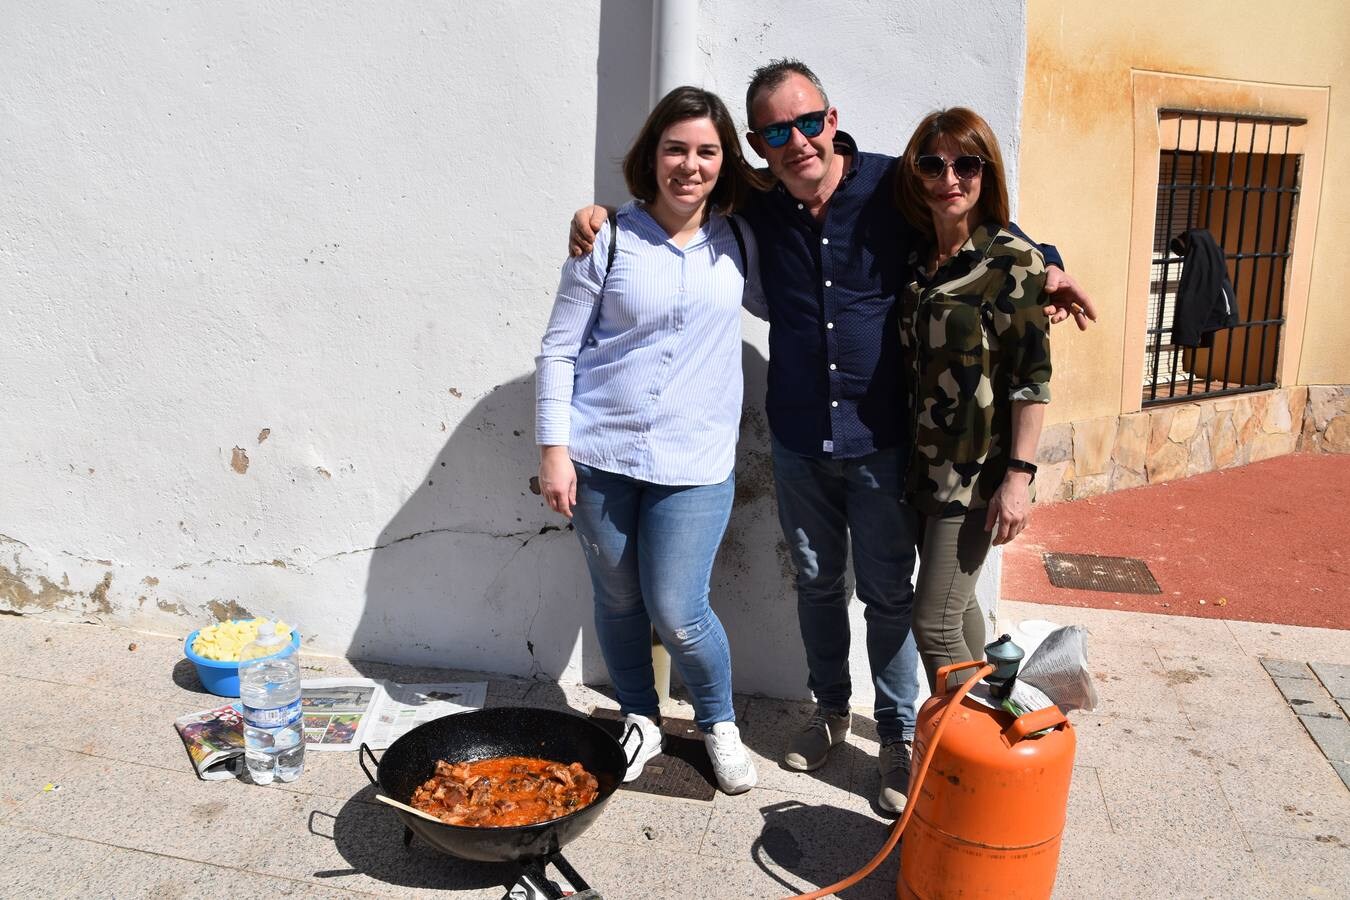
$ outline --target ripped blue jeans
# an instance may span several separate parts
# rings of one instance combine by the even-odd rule
[[[734,494],[734,474],[719,484],[703,486],[668,486],[649,483],[575,463],[578,482],[573,522],[584,552],[593,585],[597,637],[623,712],[654,716],[660,711],[651,661],[651,632],[654,627],[690,696],[699,729],[709,732],[714,724],[734,720],[729,647],[725,631],[709,604],[709,583],[714,559],[728,522]]]

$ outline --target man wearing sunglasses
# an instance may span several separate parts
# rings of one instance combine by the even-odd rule
[[[850,135],[838,130],[838,117],[816,75],[799,60],[777,60],[755,71],[746,94],[750,145],[767,163],[776,183],[740,210],[755,232],[770,325],[767,412],[769,418],[780,525],[797,569],[798,617],[817,712],[788,745],[784,765],[803,772],[819,768],[851,728],[847,565],[852,556],[857,595],[865,607],[867,653],[876,696],[874,712],[879,739],[880,807],[898,813],[906,803],[917,688],[917,657],[909,633],[919,521],[903,498],[904,473],[913,444],[893,306],[908,250],[917,236],[892,202],[895,157],[861,152]],[[1051,269],[1047,290],[1057,298],[1052,322],[1073,315],[1081,329],[1096,315],[1091,302],[1058,267]],[[586,252],[607,212],[599,206],[579,211],[572,224],[572,252]],[[1050,262],[1060,262],[1053,248],[1045,248]]]

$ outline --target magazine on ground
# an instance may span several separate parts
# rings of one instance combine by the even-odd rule
[[[363,743],[377,750],[386,748],[413,727],[443,716],[484,707],[487,682],[408,684],[360,678],[323,678],[302,680],[302,706],[303,728],[307,749],[317,751],[355,750]],[[212,780],[236,778],[241,769],[244,750],[242,710],[238,702],[184,716],[174,723],[200,779]]]
[[[236,703],[187,715],[175,721],[174,725],[183,741],[198,776],[204,780],[219,780],[237,777],[242,767],[244,748],[242,708]]]

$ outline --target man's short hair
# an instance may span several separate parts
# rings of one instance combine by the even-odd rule
[[[754,117],[753,103],[761,93],[771,92],[794,74],[804,77],[819,91],[826,110],[829,108],[829,101],[825,90],[816,74],[804,63],[797,59],[785,57],[773,60],[755,70],[751,78],[746,95],[747,122],[752,131],[757,127]]]

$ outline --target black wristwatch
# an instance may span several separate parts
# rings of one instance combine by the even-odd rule
[[[1011,471],[1015,471],[1027,473],[1031,476],[1031,481],[1034,481],[1038,467],[1033,463],[1017,458],[1009,458],[1006,468]]]

